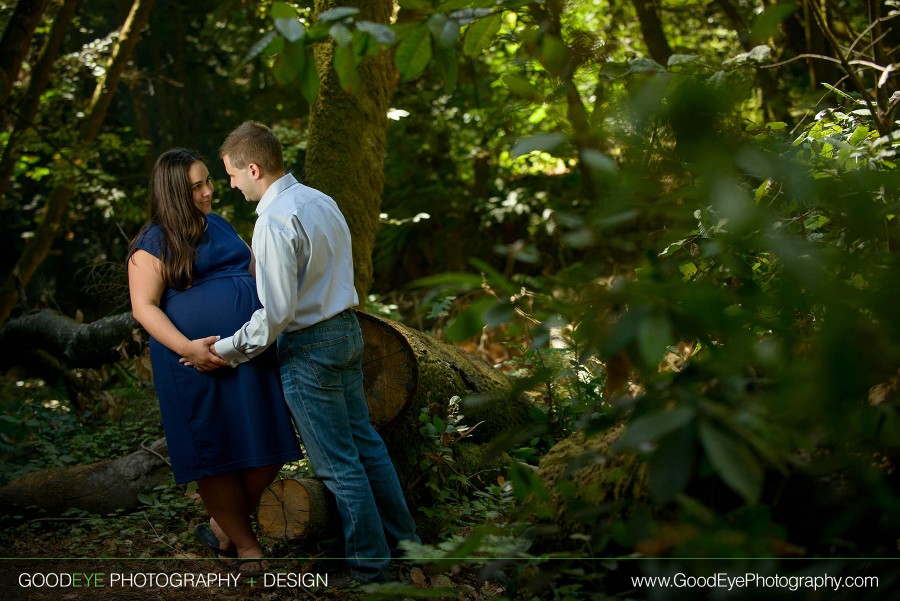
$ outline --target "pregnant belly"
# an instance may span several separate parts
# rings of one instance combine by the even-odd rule
[[[232,335],[247,322],[254,311],[261,307],[256,293],[255,282],[251,277],[226,277],[208,280],[166,299],[164,311],[176,327],[189,338],[196,338],[217,335],[224,337]]]

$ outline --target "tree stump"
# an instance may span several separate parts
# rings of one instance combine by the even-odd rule
[[[261,498],[257,516],[260,534],[272,538],[300,542],[320,540],[334,525],[328,523],[336,517],[333,496],[319,479],[300,478],[277,480],[265,490]]]

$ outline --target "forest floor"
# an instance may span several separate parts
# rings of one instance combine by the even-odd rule
[[[72,510],[61,516],[6,516],[0,506],[0,599],[46,600],[94,598],[167,601],[177,599],[334,600],[432,598],[477,601],[503,596],[503,586],[482,576],[479,564],[469,563],[439,571],[433,564],[411,563],[401,566],[393,582],[352,589],[338,586],[336,582],[345,571],[343,560],[332,558],[340,553],[326,540],[318,549],[302,549],[285,541],[261,540],[272,559],[267,574],[247,575],[232,572],[208,556],[193,535],[194,525],[208,519],[194,485],[176,485],[171,480],[142,496],[139,508],[103,516]],[[139,441],[161,436],[158,411],[151,388],[132,385],[115,393],[125,401],[115,418],[77,416],[60,401],[61,392],[38,381],[23,380],[10,373],[0,376],[0,485],[25,472],[45,467],[85,463],[128,454]]]
[[[315,554],[273,558],[269,570],[262,574],[240,574],[223,566],[203,553],[203,549],[185,532],[161,531],[138,512],[121,516],[34,520],[0,528],[0,599],[46,600],[98,598],[135,600],[214,599],[254,599],[270,601],[305,600],[331,600],[440,598],[464,601],[481,601],[502,595],[503,587],[482,577],[478,565],[463,566],[441,573],[429,565],[410,563],[397,570],[393,582],[354,588],[343,587],[335,582],[344,572],[343,561]],[[263,540],[264,546],[276,552],[286,550],[286,544]],[[166,529],[179,526],[170,523]]]

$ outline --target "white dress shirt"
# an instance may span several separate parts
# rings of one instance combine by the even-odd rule
[[[346,221],[333,199],[321,192],[297,182],[293,175],[287,174],[272,184],[260,200],[256,210],[258,215],[253,234],[252,247],[256,261],[256,286],[263,308],[254,312],[249,321],[231,337],[215,342],[215,352],[233,366],[246,361],[264,351],[283,332],[297,331],[325,320],[359,303],[354,285],[351,237]]]

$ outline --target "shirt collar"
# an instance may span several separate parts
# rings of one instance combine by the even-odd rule
[[[256,208],[257,215],[261,215],[280,193],[292,186],[298,183],[296,179],[291,173],[287,173],[272,184],[266,191],[260,200]]]

